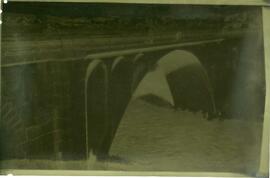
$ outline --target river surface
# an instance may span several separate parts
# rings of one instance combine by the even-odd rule
[[[253,121],[246,121],[239,119],[228,119],[222,120],[216,119],[210,121],[204,118],[200,112],[196,113],[192,113],[188,111],[176,110],[172,108],[157,106],[139,99],[132,102],[128,107],[124,117],[121,123],[111,149],[111,154],[119,156],[127,160],[128,164],[109,164],[108,169],[147,171],[219,171],[228,172],[255,173],[258,166],[258,161],[260,149],[261,123]]]

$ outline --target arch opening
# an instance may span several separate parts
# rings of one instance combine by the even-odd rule
[[[102,144],[109,129],[108,112],[108,95],[107,97],[108,89],[108,74],[106,66],[102,61],[98,60],[94,60],[88,65],[85,81],[85,111],[86,123],[85,121],[86,127],[86,148],[87,152],[86,154],[88,158],[90,152],[96,155],[103,154],[104,150],[103,149]]]
[[[133,100],[140,97],[149,98],[152,102],[157,104],[157,101],[161,99],[166,103],[176,108],[180,108],[185,110],[196,111],[203,111],[204,113],[208,113],[208,117],[212,117],[216,111],[215,102],[211,84],[208,77],[207,73],[203,66],[200,62],[198,58],[191,53],[183,50],[174,50],[160,58],[157,62],[154,70],[147,72],[139,83],[137,89],[134,91],[132,99]],[[160,99],[155,99],[155,97]]]
[[[129,61],[127,57],[122,56],[115,58],[112,64],[110,75],[109,91],[108,98],[109,98],[108,103],[109,107],[108,109],[110,124],[110,130],[108,133],[104,142],[104,147],[108,157],[109,150],[113,141],[116,132],[118,127],[126,108],[131,96],[131,84],[132,66]]]

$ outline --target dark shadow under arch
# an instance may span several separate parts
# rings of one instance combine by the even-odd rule
[[[96,155],[102,154],[104,148],[102,146],[103,142],[108,131],[109,126],[108,111],[108,73],[106,65],[100,60],[96,59],[89,64],[87,68],[85,80],[85,107],[86,129],[86,140],[87,158],[89,155],[89,151]]]
[[[105,152],[108,156],[109,150],[111,145],[117,129],[122,118],[129,101],[131,97],[131,88],[132,68],[132,64],[129,57],[133,57],[131,56],[126,57],[124,56],[119,56],[113,61],[110,73],[110,78],[108,94],[109,98],[108,103],[109,107],[108,109],[110,126],[110,130],[106,136],[104,143],[103,141],[103,146],[105,150]]]

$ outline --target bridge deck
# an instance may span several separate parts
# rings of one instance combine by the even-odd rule
[[[53,62],[55,61],[62,62],[77,60],[90,59],[102,58],[111,57],[116,57],[120,55],[126,55],[140,53],[162,50],[179,47],[183,47],[199,45],[210,43],[215,43],[223,41],[223,39],[216,39],[212,40],[207,40],[191,42],[186,42],[169,44],[153,46],[151,46],[140,48],[139,47],[135,48],[120,50],[111,51],[107,52],[101,52],[95,53],[88,55],[85,57],[80,56],[75,58],[74,54],[69,57],[58,59],[57,56],[55,58],[51,58],[50,56],[45,59],[39,60],[29,60],[25,61],[17,60],[13,62],[3,61],[1,67],[7,67],[23,65],[30,64],[38,63]]]
[[[198,45],[205,43],[219,42],[222,39],[238,38],[246,34],[250,35],[255,32],[249,31],[236,31],[232,32],[227,32],[212,34],[205,33],[191,34],[184,34],[181,39],[176,39],[176,34],[161,34],[153,36],[133,36],[129,37],[125,36],[118,36],[114,35],[110,36],[90,36],[84,39],[82,38],[74,38],[68,37],[56,39],[41,40],[37,39],[32,40],[16,39],[16,37],[7,37],[3,39],[2,44],[1,67],[8,67],[47,62],[63,62],[84,59],[88,55],[87,59],[92,58],[110,56],[112,57],[121,54],[121,55],[159,50],[171,48]]]

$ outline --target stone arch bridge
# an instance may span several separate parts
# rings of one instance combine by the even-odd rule
[[[17,133],[23,137],[18,143],[16,148],[24,151],[16,157],[39,158],[76,159],[87,158],[91,151],[101,159],[107,156],[118,126],[129,102],[137,97],[153,94],[175,107],[179,107],[196,111],[201,110],[210,117],[218,112],[222,111],[224,94],[220,86],[226,87],[233,72],[231,67],[239,55],[236,50],[240,45],[237,39],[231,39],[217,38],[219,39],[202,40],[187,42],[175,42],[171,44],[161,44],[140,48],[124,49],[91,53],[80,59],[66,58],[62,60],[43,60],[20,63],[2,64],[2,111],[7,106],[14,105],[6,111],[17,125],[23,125],[21,131]],[[14,110],[16,110],[15,114],[10,114]],[[216,73],[219,69],[221,73]]]
[[[219,43],[223,41],[221,38],[217,40],[212,40],[189,43],[181,44],[165,45],[161,46],[127,50],[90,55],[84,59],[90,61],[86,69],[85,84],[85,89],[84,93],[85,101],[86,146],[87,154],[92,151],[95,154],[102,156],[107,154],[121,119],[129,102],[135,98],[149,94],[156,95],[170,103],[175,107],[179,106],[186,107],[185,109],[202,110],[210,114],[215,114],[216,108],[212,88],[207,73],[202,65],[196,57],[189,52],[184,50],[179,50],[182,46],[197,45],[207,45],[207,43]],[[178,76],[189,77],[189,83],[195,82],[194,87],[197,85],[196,89],[199,94],[193,99],[205,100],[197,103],[204,105],[198,105],[180,101],[185,97],[180,95],[188,95],[188,93],[183,91],[177,90],[178,87],[188,87],[186,82]],[[153,79],[146,79],[149,72],[154,73]],[[168,91],[161,89],[161,91],[155,91],[168,86]],[[159,84],[155,85],[155,78]],[[164,78],[165,84],[161,83]],[[148,85],[151,89],[143,86]],[[142,80],[148,83],[143,84]],[[159,77],[159,70],[161,74]],[[162,69],[156,69],[157,67]]]

